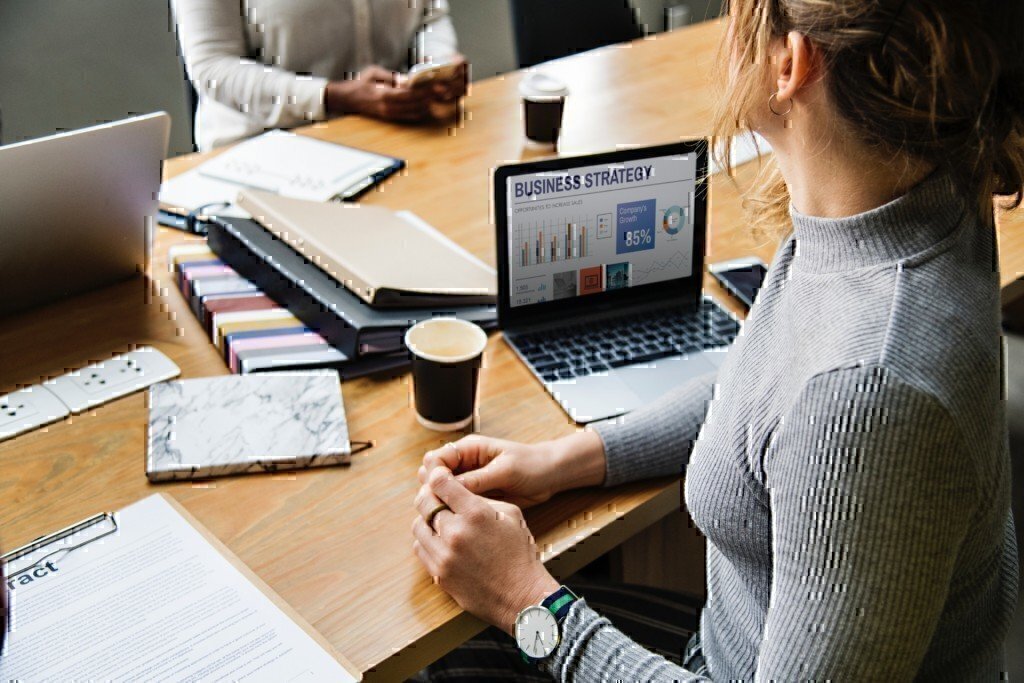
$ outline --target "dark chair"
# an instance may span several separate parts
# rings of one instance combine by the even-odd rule
[[[643,35],[633,9],[627,0],[510,0],[517,58],[520,69],[542,62],[612,44],[636,39]]]
[[[177,55],[181,68],[186,105],[190,113],[188,127],[191,133],[193,151],[199,151],[195,133],[195,128],[199,97],[198,93],[189,77],[186,65],[185,58],[172,8],[170,6],[170,0],[168,0],[168,10],[170,14],[171,23],[175,36],[175,44]]]
[[[189,77],[184,65],[184,59],[179,45],[179,56],[182,62],[185,97],[190,114],[189,128],[192,133],[192,137],[193,151],[198,151],[198,143],[196,139],[195,130],[199,95]]]
[[[1012,474],[1012,503],[1022,575],[1024,573],[1024,336],[1006,331],[1007,397],[1007,406]],[[1024,643],[1024,591],[1019,597],[1017,609],[1004,648],[1009,680],[1024,680],[1024,651],[1019,644]]]
[[[1004,339],[1006,346],[1006,402],[1011,462],[1012,506],[1015,521],[1022,582],[1024,582],[1024,277],[1002,288],[1001,298],[1003,317]],[[1009,680],[1024,680],[1024,649],[1020,645],[1024,640],[1024,592],[1020,593],[1017,608],[1004,649]]]

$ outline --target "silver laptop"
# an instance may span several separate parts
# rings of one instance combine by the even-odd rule
[[[496,171],[494,183],[499,275],[498,319],[506,340],[568,414],[580,424],[620,415],[646,404],[685,381],[717,369],[740,327],[736,319],[702,292],[707,206],[707,142],[702,140],[595,155],[504,166]]]
[[[149,241],[156,223],[158,194],[169,131],[169,116],[162,112],[0,147],[0,293],[0,315],[10,314],[131,277],[147,268]]]

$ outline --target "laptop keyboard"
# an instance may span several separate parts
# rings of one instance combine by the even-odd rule
[[[557,329],[516,336],[514,343],[544,381],[566,380],[618,367],[654,361],[661,358],[729,345],[738,334],[739,324],[714,302],[704,299],[697,311],[673,308],[630,314],[597,322],[576,324]]]

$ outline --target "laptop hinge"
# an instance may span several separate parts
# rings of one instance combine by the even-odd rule
[[[701,299],[695,301],[674,299],[663,299],[646,304],[612,307],[598,311],[593,311],[570,316],[566,315],[558,318],[528,323],[518,323],[504,329],[504,333],[511,338],[521,334],[526,334],[562,328],[582,323],[597,324],[604,320],[619,318],[623,316],[635,313],[652,311],[669,308],[680,308],[689,307],[696,310]]]

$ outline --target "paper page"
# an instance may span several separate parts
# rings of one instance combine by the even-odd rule
[[[226,181],[240,187],[249,187],[295,198],[316,201],[328,201],[367,177],[391,166],[392,160],[380,155],[282,131],[274,131],[245,142],[203,164],[198,170],[204,178],[215,181]]]
[[[0,663],[0,680],[195,681],[352,681],[356,680],[308,634],[248,580],[163,498],[155,494],[115,514],[119,530],[78,549],[45,558],[52,546],[10,563],[5,570],[7,576],[42,559],[32,571],[8,581],[11,604],[11,633]],[[82,533],[101,534],[101,528]]]
[[[240,187],[235,184],[202,176],[198,169],[193,169],[164,182],[161,186],[159,200],[161,207],[180,215],[188,214],[199,207],[212,204],[231,203],[228,207],[211,207],[208,214],[230,217],[249,218],[249,214],[233,204]]]

